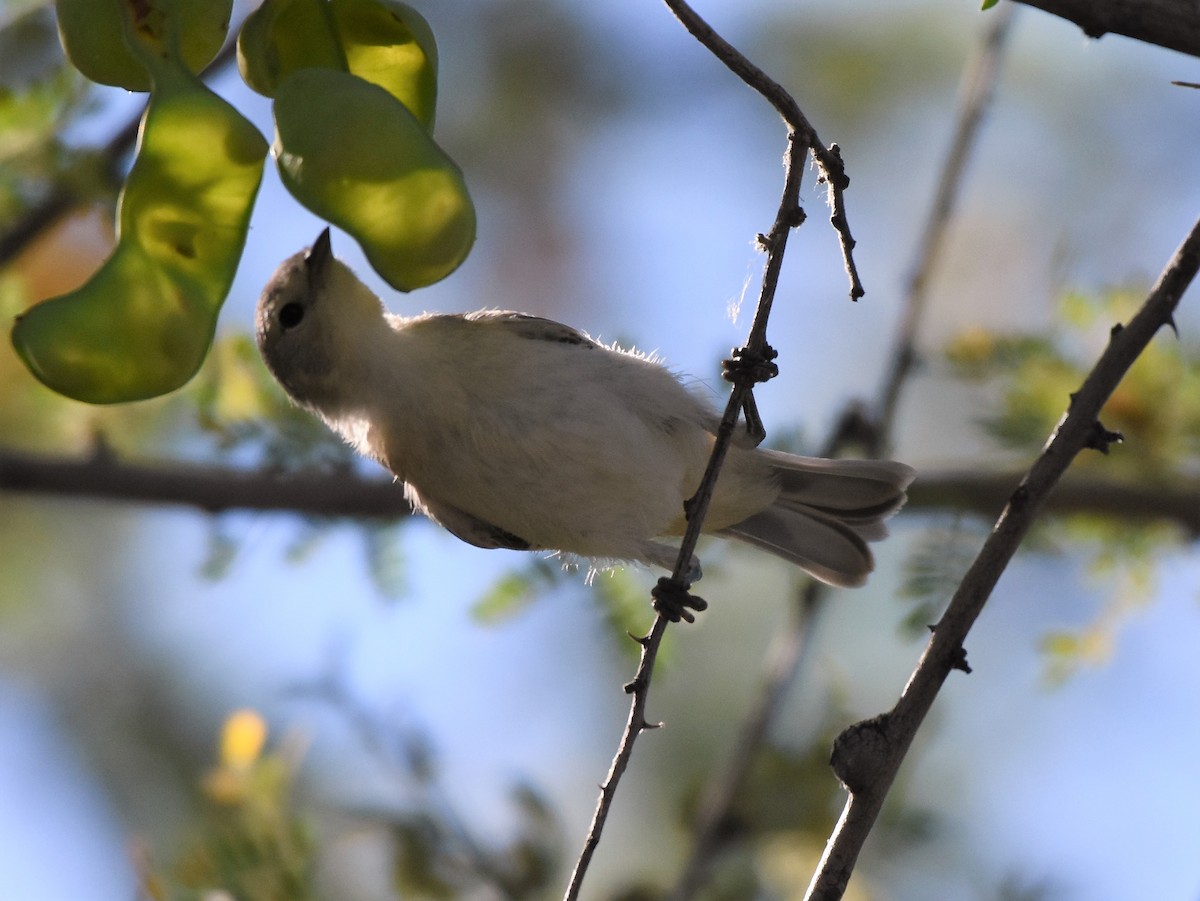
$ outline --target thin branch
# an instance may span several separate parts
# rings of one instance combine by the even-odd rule
[[[845,213],[844,192],[849,183],[837,144],[826,147],[792,96],[781,86],[725,40],[683,0],[664,0],[674,15],[695,38],[747,85],[762,95],[778,112],[794,135],[813,154],[821,174],[821,181],[828,186],[831,211],[830,220],[838,234],[847,275],[850,281],[850,298],[856,300],[865,294],[853,257],[855,243]]]
[[[788,236],[804,220],[799,202],[801,175],[809,147],[820,142],[793,99],[784,90],[724,40],[682,0],[665,0],[667,6],[694,36],[737,75],[771,102],[788,123],[787,150],[784,160],[785,182],[775,220],[769,233],[758,239],[767,256],[760,293],[747,345],[726,362],[726,377],[734,384],[715,438],[711,457],[697,492],[685,505],[688,524],[671,579],[660,581],[658,590],[669,590],[687,597],[695,609],[703,609],[704,602],[686,595],[694,553],[717,479],[741,415],[744,410],[748,432],[758,441],[764,436],[752,395],[752,385],[773,375],[773,353],[766,340],[767,324],[777,287]],[[625,687],[632,696],[630,713],[615,756],[601,790],[588,835],[564,895],[564,901],[576,901],[591,860],[598,845],[618,785],[630,759],[636,738],[649,726],[644,716],[656,655],[669,621],[660,602],[662,595],[656,594],[657,617],[649,633],[641,639],[642,653],[635,679]],[[835,153],[838,171],[826,170],[826,176],[837,190],[844,188],[845,178]],[[848,261],[851,240],[847,229],[842,234]]]
[[[880,456],[890,442],[896,402],[912,369],[917,332],[923,316],[929,274],[934,270],[964,174],[967,160],[978,139],[985,109],[990,104],[1013,11],[1007,3],[989,26],[964,73],[955,133],[916,253],[916,259],[903,301],[904,313],[893,361],[885,378],[875,419],[868,422],[858,409],[849,410],[831,433],[821,456],[837,456],[862,439],[872,455]],[[672,893],[670,901],[691,901],[702,887],[718,855],[733,803],[787,691],[800,671],[809,643],[812,620],[830,594],[828,587],[811,579],[801,591],[789,626],[773,640],[756,695],[742,721],[730,757],[714,776],[698,814],[692,847]],[[910,509],[915,506],[910,488]]]
[[[91,498],[135,503],[184,505],[210,513],[236,510],[284,512],[323,517],[398,518],[412,513],[400,485],[380,479],[359,477],[351,474],[308,471],[284,474],[185,463],[153,464],[122,463],[103,452],[84,459],[45,456],[0,449],[0,491]]]
[[[813,622],[827,592],[827,587],[813,579],[808,579],[799,591],[790,626],[779,634],[767,652],[763,675],[755,695],[748,704],[749,709],[737,731],[734,745],[726,761],[709,784],[700,802],[697,823],[689,856],[667,901],[689,901],[703,888],[725,842],[732,810],[747,775],[759,753],[769,728],[812,647]]]
[[[1133,363],[1162,327],[1174,324],[1173,313],[1200,268],[1200,223],[1199,219],[1166,267],[1144,304],[1127,326],[1114,326],[1108,345],[1072,400],[1063,418],[1024,479],[1012,493],[995,526],[937,624],[923,654],[893,710],[845,730],[835,743],[833,762],[835,771],[851,794],[806,895],[806,901],[836,901],[842,897],[862,847],[873,826],[897,772],[919,728],[951,670],[969,670],[963,642],[998,581],[1051,492],[1078,453],[1087,447],[1105,451],[1118,436],[1105,430],[1098,421],[1099,412]]]
[[[631,758],[635,741],[645,729],[659,727],[644,719],[649,687],[659,647],[670,620],[660,613],[656,618],[649,634],[638,640],[642,647],[641,657],[633,680],[624,687],[632,699],[628,718],[618,749],[600,789],[600,797],[582,850],[577,860],[564,897],[564,901],[575,901],[579,896],[583,880],[599,843],[618,786]]]
[[[967,163],[977,143],[986,112],[990,106],[998,80],[1000,67],[1015,11],[1013,3],[1005,3],[994,12],[972,59],[966,68],[961,86],[956,128],[935,189],[934,199],[923,226],[914,265],[908,278],[902,303],[903,314],[893,356],[884,380],[876,420],[877,446],[871,450],[881,454],[892,431],[901,391],[917,362],[917,338],[926,311],[931,277],[941,261],[941,254],[964,178]]]

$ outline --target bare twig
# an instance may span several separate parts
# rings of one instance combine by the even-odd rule
[[[773,303],[789,233],[804,220],[799,201],[801,175],[809,147],[820,147],[815,133],[789,94],[725,41],[683,0],[665,0],[666,4],[692,34],[740,78],[767,99],[780,112],[788,126],[785,181],[780,203],[771,231],[758,239],[767,256],[755,317],[746,346],[734,352],[734,359],[726,362],[726,376],[734,385],[716,435],[710,460],[696,494],[685,504],[688,523],[672,577],[659,583],[659,589],[688,597],[694,607],[702,609],[703,601],[687,596],[688,574],[716,481],[743,410],[748,430],[757,441],[764,437],[752,394],[753,385],[772,376],[774,352],[766,341],[767,322]],[[564,895],[565,901],[577,900],[588,867],[599,841],[620,779],[628,763],[637,737],[649,726],[644,715],[656,655],[669,621],[660,602],[662,595],[656,594],[656,608],[660,611],[649,633],[641,639],[642,653],[635,679],[625,687],[632,695],[630,712],[617,752],[601,790],[588,835]],[[821,164],[831,186],[839,192],[846,186],[838,155],[821,149],[821,154],[832,162]],[[853,272],[849,230],[840,230],[849,271]]]
[[[761,94],[777,111],[788,126],[791,133],[813,154],[821,174],[821,180],[828,186],[831,211],[830,221],[838,233],[850,286],[851,299],[856,300],[865,294],[852,256],[855,244],[845,215],[844,190],[849,184],[837,144],[826,147],[791,95],[782,87],[726,41],[683,0],[665,0],[667,6],[694,37],[746,84]]]
[[[1198,220],[1163,272],[1138,313],[1126,326],[1115,325],[1108,345],[1068,407],[1067,412],[1024,479],[1012,493],[995,526],[954,595],[893,710],[845,730],[835,744],[833,766],[850,795],[807,894],[806,901],[835,901],[842,897],[862,847],[871,830],[897,772],[917,732],[947,676],[954,668],[969,671],[963,641],[1047,498],[1077,454],[1085,448],[1105,449],[1120,437],[1105,430],[1098,421],[1100,410],[1139,355],[1162,326],[1173,325],[1173,313],[1200,266],[1200,224]]]
[[[824,456],[838,456],[851,444],[862,442],[873,455],[881,455],[890,442],[896,400],[912,369],[916,336],[923,312],[929,275],[934,269],[971,149],[975,146],[985,110],[990,101],[999,70],[999,62],[1013,10],[1007,5],[992,21],[964,74],[956,130],[916,254],[916,259],[903,302],[904,314],[894,357],[880,392],[879,411],[873,421],[865,421],[856,409],[847,412],[820,453]],[[690,901],[702,887],[719,851],[730,809],[786,693],[800,671],[814,616],[829,595],[828,587],[811,580],[801,589],[791,623],[773,641],[757,694],[741,724],[730,757],[716,773],[701,804],[691,849],[671,896],[671,901]]]
[[[327,517],[399,518],[412,513],[400,484],[380,479],[358,477],[350,474],[309,471],[280,474],[183,463],[157,464],[123,463],[104,453],[80,460],[0,449],[0,491],[92,498],[136,503],[185,505],[212,513],[233,510],[277,511]]]
[[[737,731],[734,745],[726,761],[710,782],[701,801],[691,849],[687,860],[669,896],[669,901],[688,901],[702,889],[717,859],[726,835],[731,812],[747,775],[761,748],[767,732],[811,647],[812,624],[827,592],[827,586],[809,578],[800,589],[789,627],[780,633],[767,652],[763,675],[749,709]]]

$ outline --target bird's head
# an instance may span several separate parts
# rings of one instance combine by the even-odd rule
[[[333,256],[329,231],[327,227],[310,247],[283,261],[264,289],[256,307],[256,341],[266,365],[292,398],[303,405],[322,409],[337,402],[365,330],[382,321],[382,308],[377,297],[344,264]]]

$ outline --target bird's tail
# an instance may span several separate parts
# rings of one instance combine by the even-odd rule
[[[905,503],[905,490],[915,476],[915,471],[905,464],[887,461],[855,460],[833,460],[801,457],[774,451],[761,451],[775,467],[782,480],[781,494],[771,507],[725,529],[719,534],[737,539],[788,560],[823,582],[844,588],[863,584],[875,565],[867,542],[883,539],[887,533],[885,521]]]

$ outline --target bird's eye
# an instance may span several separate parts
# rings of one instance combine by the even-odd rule
[[[290,329],[296,326],[303,320],[305,312],[303,305],[297,302],[289,302],[282,307],[279,312],[279,322],[284,329]]]

